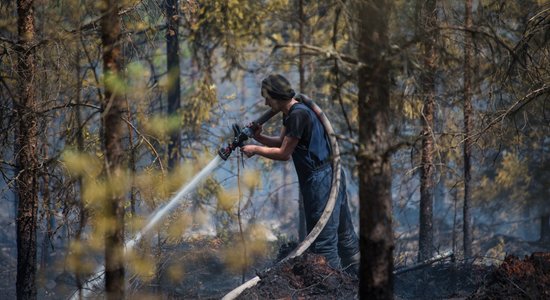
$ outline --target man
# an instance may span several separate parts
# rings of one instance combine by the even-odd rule
[[[280,136],[276,137],[263,135],[261,126],[254,132],[254,139],[264,145],[245,145],[240,150],[249,157],[256,154],[270,159],[286,161],[292,157],[298,177],[300,188],[303,197],[307,231],[311,231],[321,216],[329,197],[332,180],[332,170],[329,139],[322,124],[314,112],[306,105],[294,99],[295,93],[287,79],[278,74],[267,76],[262,82],[261,92],[266,104],[275,112],[283,112],[283,126]],[[335,268],[345,268],[348,272],[357,274],[359,265],[359,250],[358,239],[353,227],[347,201],[345,178],[342,173],[342,181],[333,212],[325,227],[311,247],[312,252],[325,256],[329,264]]]

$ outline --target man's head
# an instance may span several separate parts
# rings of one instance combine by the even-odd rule
[[[279,74],[273,74],[268,76],[262,80],[262,96],[269,96],[275,100],[281,101],[285,101],[289,100],[293,98],[295,94],[295,92],[292,88],[290,83],[286,78]]]

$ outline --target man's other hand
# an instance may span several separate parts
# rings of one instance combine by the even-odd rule
[[[251,157],[255,155],[256,154],[255,151],[257,146],[255,145],[245,145],[240,148],[242,153],[244,153],[247,157]]]

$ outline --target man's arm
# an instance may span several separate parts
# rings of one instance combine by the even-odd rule
[[[255,145],[246,145],[240,148],[248,157],[250,157],[256,154],[270,159],[277,160],[285,161],[290,159],[294,150],[298,143],[299,139],[295,137],[291,137],[285,136],[282,142],[281,147],[270,147]]]
[[[261,134],[261,126],[259,129],[259,133],[255,134],[254,139],[260,143],[268,147],[281,147],[284,139],[285,132],[285,128],[282,129],[281,132],[280,136],[269,136]]]

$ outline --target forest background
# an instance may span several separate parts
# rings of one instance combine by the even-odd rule
[[[290,78],[296,90],[311,97],[327,114],[337,132],[348,181],[350,201],[361,240],[362,261],[361,294],[391,295],[392,268],[420,261],[451,249],[459,258],[498,262],[507,251],[507,239],[550,241],[550,129],[550,6],[546,0],[467,1],[310,1],[306,0],[242,1],[187,0],[67,1],[0,1],[0,164],[1,180],[0,241],[4,278],[1,290],[9,295],[43,298],[65,296],[78,289],[99,266],[106,265],[106,293],[111,298],[139,293],[196,296],[224,292],[254,272],[253,267],[270,257],[279,245],[300,238],[299,196],[292,164],[242,158],[237,151],[133,251],[123,254],[123,245],[142,228],[150,214],[167,202],[176,190],[206,165],[231,138],[231,123],[247,124],[265,110],[259,89],[261,79],[274,71]],[[199,286],[198,271],[189,269],[191,264],[221,268],[230,282],[221,287]],[[276,135],[282,123],[277,115],[265,128]],[[206,279],[222,271],[209,268],[202,270]],[[182,289],[175,287],[184,280],[193,282]]]

